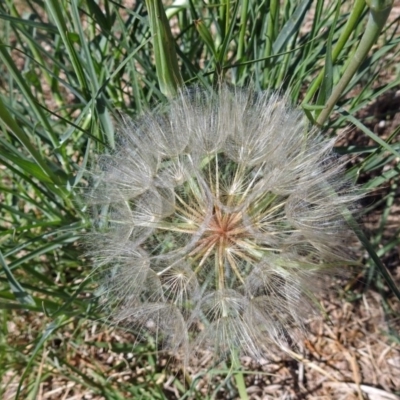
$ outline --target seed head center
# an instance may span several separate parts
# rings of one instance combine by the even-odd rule
[[[212,218],[209,225],[206,235],[213,238],[216,241],[227,243],[227,241],[234,241],[236,236],[240,233],[240,229],[241,216],[237,213],[223,213],[220,209],[216,207]]]

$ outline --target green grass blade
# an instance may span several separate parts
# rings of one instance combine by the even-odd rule
[[[386,267],[382,262],[379,257],[376,253],[372,245],[367,238],[363,232],[354,218],[348,210],[344,210],[343,213],[345,218],[349,225],[353,230],[365,248],[378,269],[384,278],[391,291],[392,291],[400,301],[400,291],[393,279],[390,273]]]
[[[346,116],[346,119],[360,129],[369,137],[381,146],[386,150],[393,154],[396,157],[400,159],[400,153],[398,152],[391,146],[374,133],[358,120],[349,114],[345,111],[342,111],[341,114]]]
[[[30,356],[29,360],[27,364],[24,372],[21,377],[20,382],[18,386],[16,395],[14,400],[18,400],[22,387],[24,380],[32,365],[37,355],[42,348],[44,344],[53,333],[58,329],[59,329],[62,324],[65,320],[65,316],[59,317],[48,325],[43,333],[43,334],[37,343]]]
[[[5,260],[1,251],[0,252],[0,264],[2,267],[6,276],[8,282],[13,293],[18,301],[22,304],[26,304],[34,306],[36,305],[33,299],[24,289],[14,276],[11,270],[8,266]]]
[[[273,44],[273,53],[276,54],[281,52],[289,41],[296,33],[301,25],[304,19],[307,10],[310,6],[313,0],[302,0],[297,6],[294,13],[282,28],[279,34]]]

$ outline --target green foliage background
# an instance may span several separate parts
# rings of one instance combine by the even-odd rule
[[[79,195],[86,184],[84,172],[94,151],[109,151],[114,145],[113,119],[119,110],[135,116],[144,109],[165,99],[159,87],[149,22],[145,4],[139,0],[132,6],[117,1],[71,0],[5,0],[0,3],[0,200],[0,330],[0,376],[15,375],[20,385],[15,389],[16,397],[23,399],[36,399],[41,382],[47,382],[55,372],[108,399],[142,398],[167,399],[156,380],[165,372],[156,367],[151,348],[128,343],[115,345],[100,341],[89,344],[99,349],[108,346],[121,353],[134,352],[140,363],[152,366],[151,372],[145,375],[144,381],[116,383],[94,362],[96,374],[87,376],[74,366],[67,353],[54,350],[50,344],[66,330],[73,345],[77,347],[85,343],[85,332],[90,323],[101,318],[94,301],[90,262],[82,258],[81,235],[90,224],[86,206]],[[251,85],[259,90],[267,88],[289,90],[294,103],[300,103],[311,120],[316,120],[336,84],[351,63],[365,29],[370,11],[364,1],[284,0],[206,2],[191,0],[166,8],[184,84],[211,85],[220,78],[237,85]],[[368,241],[361,235],[371,257],[364,259],[365,291],[372,285],[383,292],[387,283],[395,293],[396,287],[377,256],[383,259],[400,244],[399,229],[392,233],[390,240],[382,241],[387,222],[396,199],[400,155],[399,126],[382,140],[369,129],[369,115],[363,111],[376,100],[399,89],[399,17],[389,19],[375,45],[341,94],[333,116],[324,127],[323,134],[334,134],[350,124],[356,126],[362,139],[355,143],[347,139],[337,152],[355,157],[348,174],[355,180],[362,175],[363,187],[371,191],[383,187],[383,195],[364,210],[369,214],[379,207],[380,227]],[[14,334],[9,325],[18,316],[26,319],[26,341],[18,344],[6,339]],[[183,379],[175,377],[174,385],[182,397],[203,398],[195,389],[185,390]],[[236,377],[236,389],[242,398],[246,397],[240,373]],[[0,397],[10,388],[3,384],[0,388]],[[386,274],[385,282],[379,272]]]

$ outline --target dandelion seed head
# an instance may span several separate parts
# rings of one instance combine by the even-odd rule
[[[199,349],[209,349],[221,356],[238,350],[258,358],[273,345],[284,346],[298,338],[298,332],[304,331],[305,317],[311,312],[316,282],[333,268],[346,265],[350,258],[347,246],[354,239],[342,215],[343,208],[354,212],[359,193],[343,176],[343,161],[332,154],[333,140],[325,139],[307,123],[302,113],[291,107],[286,96],[223,86],[217,90],[185,89],[174,99],[154,112],[149,112],[135,121],[125,117],[121,123],[118,147],[113,154],[101,156],[92,171],[94,184],[89,200],[96,209],[107,209],[94,215],[95,227],[88,237],[90,252],[102,274],[103,292],[115,322],[136,327],[143,333],[155,335],[160,345],[169,350],[180,351],[186,356]]]

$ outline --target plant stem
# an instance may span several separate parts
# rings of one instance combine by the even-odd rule
[[[231,366],[234,371],[234,376],[239,394],[241,400],[248,400],[248,395],[246,389],[246,385],[244,379],[243,373],[240,371],[241,367],[240,361],[239,358],[238,353],[236,350],[232,350],[231,353]]]
[[[176,95],[178,88],[183,86],[183,82],[178,65],[177,57],[175,47],[175,43],[173,39],[168,20],[161,0],[146,0],[146,4],[148,12],[153,42],[157,76],[161,92],[167,97],[173,97]]]
[[[372,0],[373,5],[371,5],[369,17],[365,32],[357,49],[350,63],[338,83],[333,90],[331,95],[327,101],[325,107],[322,111],[317,119],[316,123],[321,126],[326,122],[332,110],[348,84],[358,69],[377,39],[388,18],[393,4],[393,0],[374,1]],[[379,2],[379,6],[375,5]]]
[[[332,63],[334,63],[347,42],[351,34],[354,30],[361,15],[364,9],[365,5],[365,0],[356,0],[356,3],[355,3],[344,30],[340,36],[337,43],[332,52]],[[325,68],[323,68],[317,77],[312,84],[307,93],[302,103],[303,106],[308,103],[320,86],[325,74]]]

